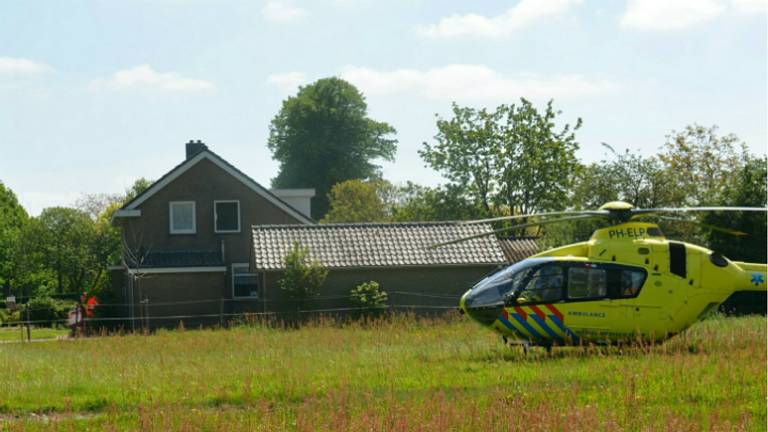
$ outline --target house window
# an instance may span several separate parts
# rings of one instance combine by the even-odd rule
[[[170,225],[170,234],[192,234],[196,233],[195,201],[174,201],[169,203],[169,211],[170,215],[169,219]]]
[[[214,213],[215,233],[229,233],[240,232],[240,205],[239,201],[214,201]]]
[[[260,279],[259,274],[250,272],[249,264],[242,263],[240,264],[232,264],[232,293],[233,298],[259,298],[260,284]]]

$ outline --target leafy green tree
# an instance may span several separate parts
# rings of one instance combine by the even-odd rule
[[[367,181],[351,180],[334,185],[329,195],[331,208],[321,223],[356,222],[396,222],[462,220],[478,218],[486,213],[467,195],[465,189],[455,185],[449,185],[432,188],[422,186],[409,182],[402,186],[396,186],[383,179],[379,178]]]
[[[499,107],[494,113],[484,109],[478,110],[468,107],[461,107],[454,103],[452,105],[453,117],[448,120],[438,117],[437,122],[438,133],[434,137],[436,144],[423,143],[423,147],[419,154],[428,166],[438,171],[453,185],[464,187],[482,209],[485,216],[490,216],[492,212],[493,200],[497,191],[501,173],[497,163],[497,157],[501,150],[501,124],[506,106]]]
[[[657,156],[644,157],[628,150],[623,153],[616,153],[609,145],[603,144],[610,150],[612,158],[583,166],[578,169],[572,192],[572,208],[580,210],[593,210],[610,201],[626,201],[638,207],[650,207],[671,206],[677,204],[671,201],[672,197],[666,175]],[[607,226],[607,220],[594,219],[547,226],[542,229],[543,234],[539,245],[544,249],[587,240],[595,230]]]
[[[22,232],[29,219],[27,213],[23,207],[18,201],[16,196],[11,189],[0,182],[0,288],[6,284],[14,285],[20,282],[23,277],[20,267],[22,259],[18,253],[22,243]]]
[[[301,246],[297,241],[284,259],[284,268],[283,275],[278,282],[278,286],[295,302],[298,309],[303,310],[307,300],[318,294],[327,276],[328,272],[318,261],[310,259],[309,254],[309,248]]]
[[[132,185],[126,190],[124,195],[121,200],[123,204],[127,203],[137,196],[142,193],[152,185],[153,181],[145,178],[141,177],[136,179]]]
[[[332,77],[319,80],[312,84],[301,87],[297,95],[284,100],[280,111],[271,122],[268,146],[275,160],[280,162],[280,173],[271,181],[274,188],[292,188],[311,187],[316,189],[316,196],[313,201],[312,216],[320,220],[329,209],[328,193],[333,185],[346,180],[372,178],[380,168],[373,162],[378,159],[390,160],[394,158],[397,141],[391,137],[396,131],[390,124],[369,119],[367,112],[367,105],[363,96],[354,86],[339,78]]]
[[[74,207],[86,213],[92,220],[96,220],[107,208],[116,203],[121,203],[124,197],[118,194],[95,193],[93,194],[85,194],[75,201]]]
[[[674,131],[668,136],[659,158],[663,166],[669,191],[673,195],[671,201],[683,205],[710,205],[721,201],[726,191],[734,188],[735,174],[740,171],[748,158],[748,153],[743,142],[734,134],[719,136],[716,125],[708,128],[695,124],[687,126],[683,131]]]
[[[642,208],[676,205],[668,180],[669,175],[665,170],[657,156],[644,157],[635,152],[627,150],[623,153],[617,153],[610,149],[614,158],[583,166],[578,170],[573,190],[572,204],[575,209],[596,209],[608,202],[618,200],[625,201]]]
[[[565,208],[569,204],[568,197],[575,173],[580,165],[574,153],[579,149],[574,132],[581,127],[582,122],[580,117],[573,128],[567,123],[558,132],[555,125],[556,117],[562,112],[553,110],[553,101],[549,101],[544,112],[540,113],[529,101],[522,99],[519,106],[511,105],[504,108],[506,123],[503,127],[502,151],[497,155],[498,165],[502,168],[501,173],[500,189],[496,200],[498,206],[507,208],[510,214],[518,212],[524,214]]]
[[[710,213],[704,218],[704,222],[709,224],[738,230],[749,234],[743,237],[736,237],[712,230],[708,236],[709,247],[724,254],[731,259],[752,262],[766,262],[766,240],[768,236],[766,229],[766,213],[742,212],[740,213]],[[734,180],[724,192],[722,200],[719,204],[733,206],[766,207],[768,191],[766,187],[768,180],[768,173],[766,168],[768,160],[764,157],[749,157],[743,168],[733,176]]]
[[[86,289],[91,292],[100,292],[104,295],[103,290],[110,282],[106,266],[120,263],[122,246],[120,229],[112,224],[112,217],[117,210],[148,188],[153,182],[144,178],[139,178],[122,194],[86,194],[76,201],[75,208],[85,213],[93,222],[90,227],[91,233],[87,247],[87,253],[81,256],[86,260],[82,263],[89,267]]]
[[[367,222],[380,222],[390,220],[390,210],[386,201],[387,197],[387,191],[393,187],[383,180],[365,181],[354,178],[334,185],[329,193],[330,209],[320,223]]]
[[[34,294],[42,289],[52,293],[55,288],[55,274],[51,265],[46,259],[45,249],[47,239],[41,236],[40,222],[38,218],[30,218],[24,226],[20,234],[20,240],[15,251],[17,275],[13,291],[20,296]]]
[[[565,208],[569,203],[569,198],[574,176],[579,166],[575,153],[578,148],[574,133],[581,125],[581,119],[572,127],[566,123],[559,131],[554,124],[560,112],[554,110],[552,101],[548,102],[544,112],[539,112],[528,100],[521,98],[519,105],[502,105],[492,112],[453,105],[453,119],[447,120],[438,118],[436,144],[432,145],[425,143],[420,155],[430,167],[437,170],[454,185],[465,187],[487,216],[527,213]]]
[[[59,207],[45,208],[32,226],[28,237],[38,240],[33,244],[33,254],[40,258],[55,276],[55,285],[59,293],[76,292],[93,289],[100,281],[106,270],[106,263],[100,260],[94,250],[100,240],[97,235],[94,221],[83,211],[71,208]]]
[[[71,301],[53,299],[46,293],[42,293],[30,299],[21,309],[21,316],[28,317],[33,321],[41,321],[35,326],[52,327],[56,321],[60,322],[66,320],[69,312],[75,303]],[[30,313],[27,316],[27,307]]]
[[[483,208],[467,195],[465,188],[459,185],[451,184],[430,188],[409,182],[404,186],[400,188],[397,203],[393,208],[392,220],[400,222],[425,221],[466,220],[480,218],[486,214]]]

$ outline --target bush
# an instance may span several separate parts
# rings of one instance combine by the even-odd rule
[[[28,303],[21,307],[21,320],[27,320],[27,310],[29,310],[29,320],[34,321],[44,321],[46,322],[35,323],[35,326],[45,327],[49,327],[56,323],[50,321],[66,320],[69,312],[73,306],[75,302],[67,301],[57,300],[47,296],[32,297]]]
[[[372,309],[383,309],[387,307],[388,294],[385,291],[381,290],[379,283],[375,281],[371,281],[360,284],[350,292],[351,301],[358,307]]]
[[[327,276],[328,272],[318,261],[309,259],[309,248],[303,247],[297,242],[289,252],[284,259],[285,270],[282,277],[278,282],[279,287],[295,302],[300,311],[304,308],[306,300],[318,294]]]
[[[3,324],[11,322],[15,322],[20,320],[20,312],[18,309],[14,311],[7,309],[0,309],[0,324]]]

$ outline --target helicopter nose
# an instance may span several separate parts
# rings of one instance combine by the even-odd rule
[[[460,301],[460,309],[475,321],[485,326],[491,326],[501,314],[503,309],[503,304],[499,303],[487,304],[479,300],[476,292],[469,290],[462,297]]]

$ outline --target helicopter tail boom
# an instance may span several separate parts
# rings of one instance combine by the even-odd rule
[[[765,283],[768,278],[768,264],[739,262],[735,262],[733,263],[743,270],[747,275],[739,285],[738,291],[753,291],[764,292],[768,290],[768,285]]]

